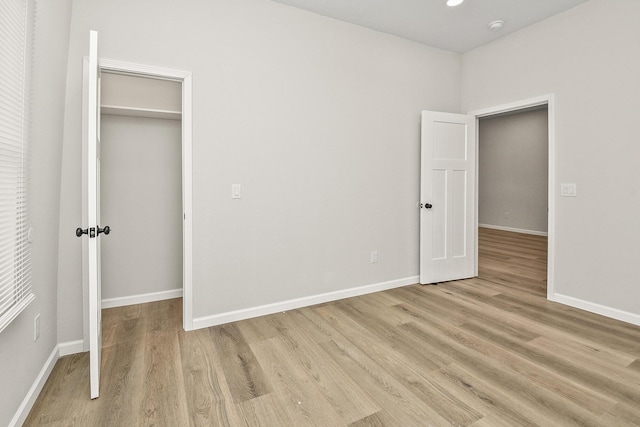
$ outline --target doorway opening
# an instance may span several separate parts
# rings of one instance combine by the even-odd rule
[[[548,185],[548,114],[546,104],[528,109],[480,118],[478,122],[478,224],[479,277],[493,282],[506,283],[524,292],[540,296],[546,296]]]
[[[476,276],[485,275],[497,280],[517,281],[520,273],[527,278],[521,282],[524,290],[551,298],[554,292],[553,279],[555,228],[554,218],[555,156],[554,118],[553,94],[517,102],[470,113],[476,117],[479,131],[477,141],[477,168],[476,241],[478,246],[476,252]],[[492,259],[508,260],[510,253],[523,254],[521,259],[514,258],[506,264],[509,271],[492,271]],[[481,248],[484,255],[479,255]]]

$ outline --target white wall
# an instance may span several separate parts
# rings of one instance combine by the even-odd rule
[[[0,334],[0,425],[5,426],[9,424],[49,356],[57,345],[57,298],[56,275],[58,264],[58,237],[62,134],[66,72],[66,64],[71,8],[71,1],[58,1],[54,2],[38,0],[36,11],[34,69],[32,89],[31,152],[31,189],[30,209],[35,239],[32,245],[32,282],[36,299],[15,321]],[[41,335],[37,342],[33,342],[33,322],[36,314],[40,314]]]
[[[478,220],[480,224],[530,232],[547,233],[548,193],[548,115],[547,108],[480,119],[478,129],[479,148],[478,157],[479,168],[478,193]]]
[[[60,342],[82,337],[81,242],[63,231],[74,228],[80,220],[80,153],[81,59],[86,53],[88,29],[99,30],[101,57],[193,71],[194,90],[194,219],[194,316],[199,317],[418,275],[418,211],[415,207],[419,189],[419,114],[424,109],[459,112],[459,56],[265,0],[153,1],[98,0],[74,2],[71,34],[63,164],[60,252],[65,254],[59,266],[60,306]],[[234,182],[243,185],[243,199],[231,200],[229,190]],[[380,262],[372,266],[369,261],[370,250],[379,250]]]
[[[636,0],[592,0],[582,5],[463,55],[462,61],[463,110],[467,111],[489,107],[554,92],[556,104],[557,183],[577,183],[577,198],[556,198],[556,219],[557,234],[555,276],[556,299],[626,319],[640,324],[640,292],[637,262],[640,257],[640,222],[637,218],[640,210],[640,147],[637,128],[640,105],[640,24],[640,3]]]
[[[102,299],[122,298],[137,295],[182,289],[182,261],[181,122],[177,120],[167,120],[150,118],[103,115],[101,122],[101,226],[108,225],[112,228],[112,233],[102,240]]]

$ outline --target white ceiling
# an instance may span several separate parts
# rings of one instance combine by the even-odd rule
[[[466,0],[462,5],[455,7],[446,7],[446,0],[273,0],[275,1],[343,21],[359,25],[446,50],[462,53],[489,42],[578,5],[589,0]],[[489,29],[488,24],[496,19],[505,21],[504,27],[498,31]]]

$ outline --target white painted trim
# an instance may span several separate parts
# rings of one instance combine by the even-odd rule
[[[170,290],[129,296],[105,299],[102,300],[102,309],[117,307],[139,304],[178,298],[183,296],[183,290],[182,288]]]
[[[17,427],[22,426],[34,404],[37,398],[53,369],[59,357],[59,346],[56,345],[40,371],[31,387],[27,393],[11,421],[9,423],[9,427]]]
[[[549,140],[548,155],[548,240],[547,273],[547,299],[551,298],[555,293],[555,259],[556,213],[556,177],[557,173],[556,166],[556,156],[557,150],[556,146],[555,107],[555,96],[552,94],[548,96],[548,136]]]
[[[549,104],[549,100],[553,99],[554,94],[545,95],[504,104],[492,107],[476,110],[470,112],[467,114],[481,118],[525,109]]]
[[[75,341],[72,341],[58,344],[59,350],[58,358],[69,355],[74,354],[85,352],[83,340],[79,340]]]
[[[191,71],[180,70],[128,62],[108,59],[103,58],[99,58],[99,66],[101,71],[121,74],[142,76],[143,77],[150,77],[167,80],[180,81],[191,75]]]
[[[595,303],[572,297],[560,294],[555,294],[549,298],[552,301],[564,304],[576,308],[622,321],[632,324],[640,326],[640,315]]]
[[[192,142],[193,136],[192,132],[193,108],[192,102],[193,98],[193,87],[192,74],[190,73],[182,79],[183,92],[182,103],[182,161],[183,165],[182,170],[183,218],[183,330],[189,331],[193,329],[193,212],[193,147]]]
[[[547,299],[552,300],[555,293],[555,247],[556,225],[555,221],[556,213],[556,141],[555,112],[555,98],[554,93],[540,96],[492,107],[472,111],[467,114],[474,115],[478,121],[480,118],[524,109],[543,105],[547,104],[548,118],[548,232],[548,238],[547,245],[548,249],[547,258]],[[477,259],[478,255],[478,251],[476,246],[476,270],[478,265]],[[477,138],[477,144],[476,148],[478,151],[479,145],[479,139]],[[477,203],[478,198],[476,196],[476,209],[478,208]],[[478,217],[476,211],[476,227]],[[476,168],[477,174],[480,168]],[[477,195],[478,189],[475,190]]]
[[[207,316],[194,319],[194,329],[204,328],[251,318],[285,311],[313,305],[391,289],[418,283],[419,281],[419,276],[412,276],[405,278],[342,290],[289,300],[260,306]]]
[[[531,230],[500,226],[487,224],[478,224],[478,227],[499,230],[513,232],[533,235],[542,236],[548,236],[548,233],[546,232]]]
[[[193,266],[193,236],[192,215],[193,193],[193,169],[192,152],[193,140],[192,123],[193,109],[192,105],[193,93],[192,73],[187,71],[107,59],[99,57],[99,68],[103,72],[132,75],[182,82],[182,189],[183,199],[182,203],[183,213],[183,328],[188,331],[193,329],[193,300],[192,296],[193,282],[192,270]]]

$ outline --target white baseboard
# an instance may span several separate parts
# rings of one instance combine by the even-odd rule
[[[548,236],[548,233],[546,232],[530,230],[508,227],[494,225],[484,224],[478,224],[478,227],[493,229],[505,231],[514,232],[533,235],[544,236]]]
[[[193,319],[193,329],[199,329],[251,318],[285,311],[308,306],[381,291],[418,283],[419,275],[406,278],[353,288],[295,299],[244,309],[208,316]]]
[[[564,295],[556,293],[549,298],[550,300],[597,314],[636,325],[640,326],[640,315],[605,306],[595,303]]]
[[[61,357],[73,354],[81,353],[85,351],[84,348],[84,340],[78,340],[74,341],[63,343],[58,344],[59,352],[58,356]]]
[[[109,308],[125,306],[146,303],[182,297],[183,295],[183,288],[151,293],[123,297],[104,299],[102,301],[102,308]]]
[[[9,423],[9,427],[17,427],[22,426],[27,417],[52,370],[59,357],[59,345],[56,345],[35,380],[13,418]]]
[[[9,423],[9,427],[17,427],[22,426],[47,380],[59,358],[68,355],[83,352],[83,340],[69,342],[58,344],[55,346],[35,380],[13,418]]]

